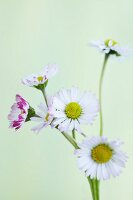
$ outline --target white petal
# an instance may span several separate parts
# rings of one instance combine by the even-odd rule
[[[104,164],[102,164],[102,176],[104,177],[101,177],[105,180],[109,179],[109,175],[107,169],[106,170],[106,165]]]
[[[64,111],[65,107],[65,105],[61,100],[56,97],[54,97],[53,100],[53,105],[56,109]]]
[[[97,173],[97,179],[100,180],[102,179],[102,164],[98,164]]]
[[[40,129],[43,129],[45,126],[45,124],[43,123],[40,124],[32,128],[31,130],[38,133],[42,130]]]
[[[64,112],[60,111],[56,111],[53,113],[54,117],[61,118],[66,118],[66,114]]]
[[[33,121],[38,121],[36,122],[40,121],[38,122],[43,121],[43,119],[39,117],[31,117],[30,120]]]

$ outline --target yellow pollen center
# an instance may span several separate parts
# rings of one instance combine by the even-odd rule
[[[48,112],[44,119],[47,121],[49,120],[49,114]]]
[[[40,77],[37,77],[37,79],[39,82],[43,81],[43,77],[42,76],[38,76]]]
[[[82,109],[80,105],[76,102],[72,102],[68,104],[65,109],[65,112],[68,118],[75,119],[76,119],[81,115],[82,111]]]
[[[108,145],[104,144],[100,144],[98,145],[92,149],[91,153],[92,159],[98,163],[100,163],[100,164],[108,162],[111,158],[113,154],[113,151],[112,150]]]
[[[106,39],[105,42],[104,42],[107,47],[109,46],[109,42],[112,41],[112,46],[116,46],[114,45],[119,44],[114,40],[110,39]]]

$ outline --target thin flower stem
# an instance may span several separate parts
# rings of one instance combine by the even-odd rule
[[[92,186],[93,190],[92,188],[93,192],[93,200],[99,200],[99,181],[96,179],[92,179]]]
[[[41,90],[44,97],[45,102],[47,107],[48,107],[47,97],[46,96],[46,92],[45,88]]]
[[[75,130],[74,128],[72,131],[72,136],[74,140],[76,139]]]
[[[62,132],[63,136],[72,144],[75,149],[79,149],[79,148],[76,142],[68,133]],[[90,185],[92,195],[93,199],[94,200],[99,200],[99,198],[96,199],[95,197],[96,195],[94,189],[95,189],[93,185],[93,180],[89,178],[91,177],[87,177],[87,179]],[[96,193],[99,194],[99,193],[100,192]]]
[[[88,181],[90,185],[91,192],[93,200],[94,200],[94,192],[92,180],[91,181],[90,177],[87,177]]]
[[[76,142],[68,133],[62,132],[63,136],[73,145],[75,149],[79,149],[79,148]]]
[[[96,180],[97,182],[96,181],[97,191],[97,199],[99,200],[100,199],[99,190],[100,181]]]
[[[109,54],[105,54],[103,65],[100,77],[99,84],[99,98],[100,112],[100,136],[104,135],[103,134],[103,121],[102,106],[102,89],[103,79],[105,71],[106,66],[109,56]]]

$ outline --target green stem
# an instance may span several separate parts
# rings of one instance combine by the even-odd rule
[[[99,98],[100,112],[100,136],[104,135],[103,134],[103,122],[102,107],[102,89],[103,79],[105,71],[106,66],[109,56],[109,54],[105,54],[103,65],[100,77],[99,84]]]
[[[74,128],[72,131],[72,136],[74,140],[76,139],[75,130]]]
[[[76,142],[68,133],[62,132],[63,136],[73,145],[75,149],[79,149],[79,148]]]
[[[94,200],[94,193],[92,179],[91,181],[90,177],[87,177],[88,181],[90,185],[91,192],[93,200]]]
[[[99,200],[99,181],[96,179],[92,179],[92,183],[93,193],[93,200]]]
[[[99,181],[95,179],[90,179],[90,177],[87,177],[88,181],[89,182],[92,195],[93,200],[99,200]],[[75,149],[79,149],[79,148],[76,142],[68,133],[62,132],[63,136],[72,144]]]
[[[45,102],[47,107],[48,107],[48,104],[46,94],[45,88],[41,90],[44,97]]]

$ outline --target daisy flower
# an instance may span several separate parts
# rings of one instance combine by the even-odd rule
[[[40,111],[38,112],[37,113],[37,117],[31,117],[31,121],[34,121],[39,123],[38,125],[32,128],[32,131],[39,133],[43,128],[45,128],[50,125],[53,119],[52,113],[52,109],[51,106],[46,107],[42,102],[39,106],[38,105]]]
[[[55,118],[53,122],[54,126],[58,126],[59,130],[63,132],[65,131],[69,131],[76,130],[80,133],[82,133],[80,127],[81,124],[92,124],[97,114],[99,109],[99,105],[98,101],[95,96],[92,93],[88,92],[80,93],[80,92],[77,87],[72,87],[72,88],[68,90],[64,89],[58,92],[53,99],[53,114]]]
[[[91,45],[96,48],[101,52],[105,53],[106,54],[115,55],[119,57],[120,56],[126,57],[129,53],[129,48],[120,46],[117,41],[111,39],[107,39],[104,41],[93,41],[92,40]]]
[[[92,137],[91,139],[87,138],[80,144],[78,145],[80,149],[75,150],[75,154],[77,155],[78,159],[78,165],[79,169],[85,172],[86,176],[88,176],[92,179],[96,178],[96,179],[100,180],[104,180],[109,179],[111,175],[114,177],[118,176],[121,172],[121,168],[125,167],[125,163],[127,159],[127,156],[120,149],[120,147],[122,143],[118,140],[108,142],[107,138],[98,136],[99,137]]]
[[[19,95],[16,95],[16,102],[12,105],[10,113],[8,116],[9,122],[10,120],[10,128],[14,128],[16,130],[20,128],[26,120],[28,113],[29,106],[28,102]]]
[[[38,86],[44,86],[44,84],[47,84],[48,80],[56,74],[58,69],[57,65],[53,64],[45,66],[43,70],[38,74],[32,74],[23,79],[22,78],[22,83],[25,85],[32,87],[34,87],[38,88]]]

